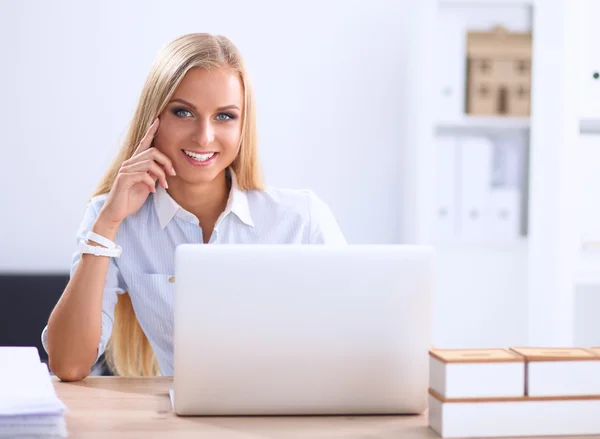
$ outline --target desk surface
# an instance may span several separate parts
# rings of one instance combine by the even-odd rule
[[[174,438],[248,439],[327,438],[387,438],[391,439],[438,438],[435,432],[428,429],[426,416],[377,416],[357,417],[351,416],[333,417],[329,416],[313,417],[177,417],[171,410],[168,391],[172,378],[162,378],[87,377],[84,381],[68,383],[54,379],[55,388],[60,399],[65,403],[69,410],[66,417],[69,438],[107,438]]]
[[[317,439],[332,438],[341,439],[352,438],[413,439],[440,438],[437,434],[427,427],[427,416],[363,416],[275,417],[178,417],[172,413],[168,394],[171,378],[143,378],[89,377],[82,381],[70,383],[61,382],[54,378],[54,385],[59,397],[69,409],[66,418],[70,438],[168,438],[257,439],[275,438],[280,439],[297,439],[304,438]]]

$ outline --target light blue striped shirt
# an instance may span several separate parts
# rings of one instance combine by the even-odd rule
[[[137,212],[124,220],[119,228],[115,241],[123,250],[120,258],[111,258],[104,288],[102,307],[102,329],[98,352],[98,358],[104,351],[112,332],[114,309],[119,293],[128,292],[141,327],[149,340],[158,360],[161,375],[168,376],[173,375],[173,306],[174,284],[168,281],[174,274],[175,250],[178,245],[185,243],[203,243],[203,234],[196,216],[180,207],[159,184],[156,193],[151,195]],[[263,190],[242,191],[238,187],[235,176],[231,171],[231,190],[226,208],[217,221],[209,242],[213,244],[341,244],[345,240],[336,220],[327,205],[309,190],[289,190],[270,188]],[[106,194],[91,199],[84,214],[84,218],[77,232],[77,242],[85,239],[106,199]],[[80,254],[76,252],[72,256],[71,277],[80,259]],[[46,339],[47,325],[42,332],[43,345],[47,352]]]

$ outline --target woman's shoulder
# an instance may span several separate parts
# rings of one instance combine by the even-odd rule
[[[300,213],[305,213],[310,207],[310,205],[320,200],[316,194],[311,189],[296,189],[269,186],[260,190],[251,190],[247,192],[249,204],[255,207],[261,207],[275,209],[291,210]]]
[[[331,209],[312,189],[290,189],[271,187],[260,190],[248,191],[248,202],[251,212],[261,214],[263,218],[269,218],[273,220],[279,220],[292,218],[309,227],[309,234],[308,243],[345,243],[345,239]]]

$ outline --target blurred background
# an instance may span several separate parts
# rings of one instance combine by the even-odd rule
[[[331,206],[350,244],[434,244],[438,252],[437,289],[433,304],[433,345],[451,348],[524,346],[600,346],[600,267],[600,58],[593,42],[598,41],[600,30],[592,23],[600,12],[600,2],[583,0],[308,0],[298,3],[233,0],[225,3],[185,0],[174,3],[155,1],[97,2],[0,0],[0,51],[4,57],[0,71],[1,184],[0,205],[0,345],[37,345],[43,358],[39,336],[68,279],[71,257],[76,248],[75,234],[87,202],[122,141],[150,66],[162,45],[187,32],[207,32],[227,35],[239,47],[249,67],[257,101],[261,156],[268,185],[312,189]]]

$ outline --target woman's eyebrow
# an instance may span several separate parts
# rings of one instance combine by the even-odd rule
[[[179,102],[184,104],[192,108],[192,109],[196,110],[195,106],[189,102],[185,100],[180,98],[172,99],[169,103]],[[220,107],[216,110],[221,111],[235,109],[240,110],[238,106],[236,105],[227,105],[229,106]]]

